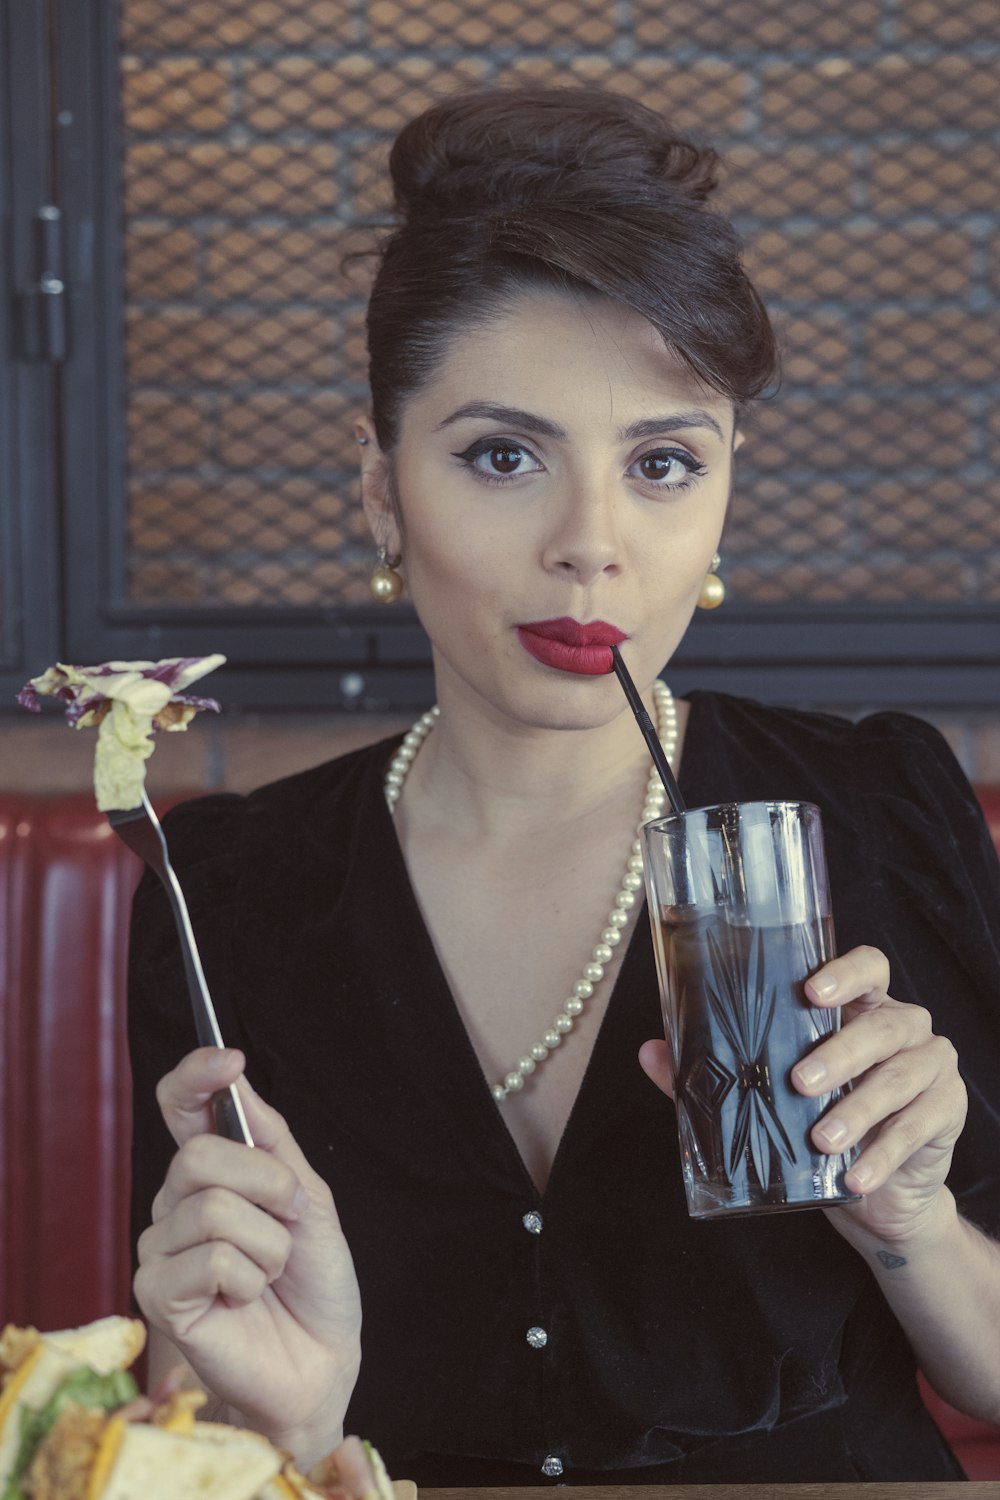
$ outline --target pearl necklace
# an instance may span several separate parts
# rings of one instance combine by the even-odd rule
[[[525,1082],[562,1042],[599,983],[628,922],[643,884],[641,844],[637,836],[632,842],[625,872],[599,941],[551,1026],[491,1091],[498,1104],[509,1094],[521,1091]],[[437,704],[421,716],[405,736],[391,763],[385,778],[384,793],[392,815],[417,752],[441,715]],[[658,734],[669,762],[676,752],[678,733],[676,704],[667,685],[658,680],[653,684]],[[649,774],[641,817],[636,834],[646,823],[663,815],[666,797],[655,766]]]

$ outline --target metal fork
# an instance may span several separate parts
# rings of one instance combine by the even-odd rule
[[[110,825],[121,840],[150,867],[165,887],[177,928],[199,1045],[205,1047],[224,1047],[215,1010],[206,981],[186,903],[180,884],[170,862],[166,841],[162,828],[144,789],[141,804],[133,809],[108,811],[107,815]],[[231,1085],[213,1095],[211,1102],[216,1129],[219,1135],[250,1146],[254,1144],[236,1086]]]

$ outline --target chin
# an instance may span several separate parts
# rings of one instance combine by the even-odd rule
[[[625,701],[619,684],[613,673],[596,676],[560,674],[559,679],[531,685],[531,689],[505,695],[505,707],[509,716],[529,727],[548,730],[581,731],[602,727],[616,717]]]

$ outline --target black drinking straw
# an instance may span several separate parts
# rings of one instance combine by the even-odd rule
[[[687,810],[659,738],[619,652],[618,645],[611,645],[614,669],[639,726],[675,814],[682,814]]]

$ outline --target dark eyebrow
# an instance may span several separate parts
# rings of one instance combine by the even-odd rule
[[[462,419],[477,418],[489,420],[556,439],[564,439],[567,435],[561,427],[551,421],[518,408],[487,402],[470,402],[460,407],[441,422],[434,430],[438,431]]]
[[[633,441],[661,433],[681,430],[693,427],[707,427],[724,441],[724,434],[720,425],[710,413],[701,409],[694,409],[666,416],[644,419],[618,431],[618,439],[622,442]]]
[[[469,402],[458,408],[440,423],[435,430],[439,431],[460,420],[472,418],[490,420],[521,430],[560,440],[567,436],[564,429],[552,421],[521,409],[489,402]],[[700,408],[668,415],[640,420],[618,431],[618,441],[624,443],[659,434],[695,427],[706,427],[724,441],[724,434],[720,425],[710,413]]]

